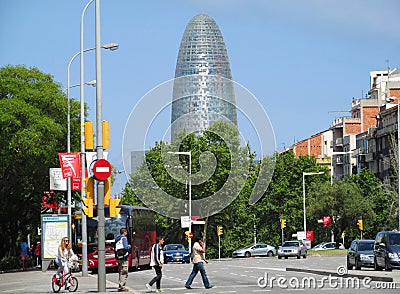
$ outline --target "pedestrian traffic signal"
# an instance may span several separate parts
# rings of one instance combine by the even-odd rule
[[[89,218],[93,217],[93,199],[85,198],[87,199],[82,199],[82,201],[86,207],[83,208],[83,212],[84,212],[86,216],[91,217]]]
[[[189,236],[190,232],[190,231],[185,231],[186,239],[188,242],[190,238]]]
[[[284,229],[286,226],[286,220],[285,219],[281,219],[281,229]]]
[[[85,145],[85,149],[88,150],[93,150],[94,148],[94,144],[93,127],[93,123],[90,121],[88,121],[84,123],[84,129]]]
[[[359,219],[357,223],[358,227],[362,232],[363,229],[363,220]]]
[[[117,208],[116,206],[118,206],[120,202],[120,199],[110,198],[109,201],[109,216],[112,218],[117,216],[120,212],[121,208]]]
[[[329,216],[323,216],[323,227],[327,227],[331,225],[332,221],[331,217]]]
[[[217,226],[217,232],[218,236],[219,236],[223,234],[223,227],[221,226]]]

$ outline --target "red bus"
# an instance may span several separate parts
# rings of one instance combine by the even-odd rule
[[[150,256],[151,246],[156,243],[156,233],[154,217],[155,215],[154,211],[146,207],[134,206],[120,205],[121,210],[118,216],[114,218],[109,218],[109,212],[108,207],[105,207],[105,232],[106,240],[105,263],[106,269],[117,269],[118,265],[115,258],[114,249],[114,240],[120,233],[121,228],[128,228],[128,241],[131,246],[131,251],[128,258],[130,269],[139,269],[150,268]],[[88,264],[88,269],[95,272],[97,271],[98,263],[97,246],[98,242],[97,231],[97,214],[94,209],[94,218],[87,218]],[[77,242],[74,244],[79,244],[79,238],[81,241],[81,231],[75,237]],[[79,224],[75,226],[80,228]]]

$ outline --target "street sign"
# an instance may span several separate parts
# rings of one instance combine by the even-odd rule
[[[112,170],[111,165],[107,160],[103,159],[99,159],[97,160],[96,160],[93,166],[93,173],[96,180],[103,181],[109,178]]]
[[[188,236],[189,238],[193,238],[193,236],[194,236],[192,232],[189,232]]]

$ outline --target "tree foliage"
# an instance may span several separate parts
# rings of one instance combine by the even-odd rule
[[[0,151],[1,163],[0,176],[0,197],[3,208],[0,212],[0,238],[3,240],[0,245],[0,257],[4,256],[15,255],[16,245],[20,236],[25,236],[29,233],[34,236],[40,226],[40,218],[41,198],[43,191],[49,190],[49,168],[59,166],[58,157],[58,152],[66,151],[67,125],[67,99],[59,84],[54,81],[51,75],[43,73],[36,68],[27,68],[23,66],[7,66],[0,69],[0,126],[1,130]],[[71,103],[71,142],[78,146],[79,130],[79,103]]]

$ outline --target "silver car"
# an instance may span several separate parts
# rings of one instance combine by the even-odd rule
[[[307,256],[307,249],[305,245],[304,245],[302,241],[285,241],[278,249],[278,259],[280,259],[284,256],[286,260],[289,257],[296,257],[300,260],[300,257],[306,258]]]
[[[268,256],[270,257],[276,255],[276,248],[267,244],[253,244],[245,247],[241,249],[236,250],[232,253],[232,257],[242,257],[261,256]]]

